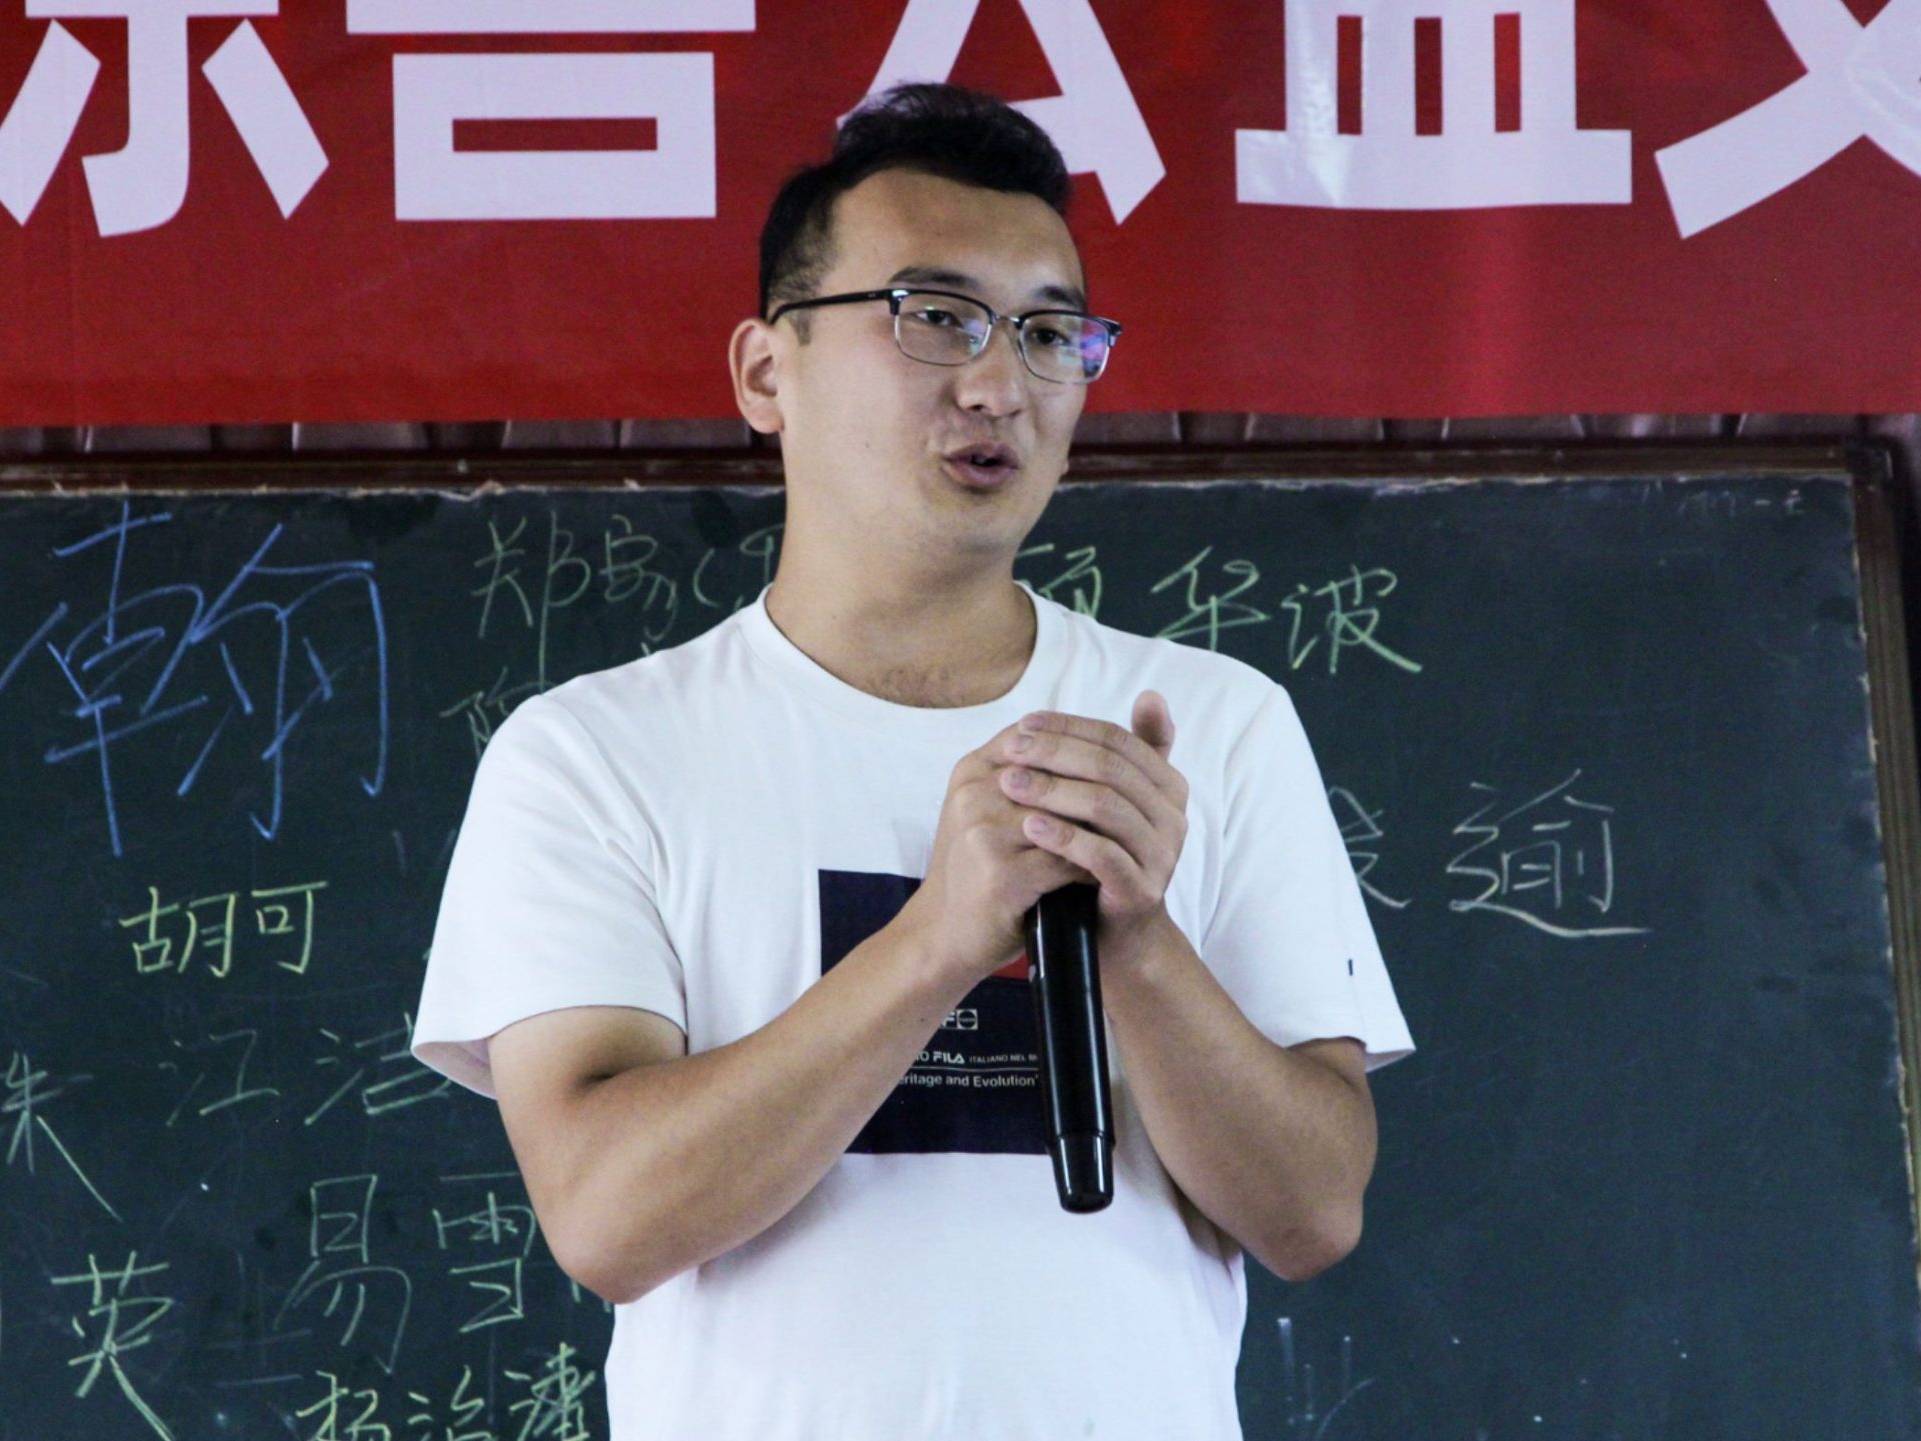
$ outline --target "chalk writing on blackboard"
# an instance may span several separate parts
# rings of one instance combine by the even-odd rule
[[[530,680],[510,687],[507,682],[510,667],[503,665],[491,683],[483,690],[469,692],[436,713],[441,720],[459,716],[465,719],[476,760],[496,730],[522,698],[540,691],[539,682]]]
[[[1424,666],[1390,648],[1376,637],[1382,614],[1380,606],[1364,604],[1372,587],[1379,598],[1395,591],[1399,582],[1393,571],[1378,566],[1363,572],[1358,565],[1350,565],[1351,576],[1311,588],[1303,581],[1280,604],[1290,615],[1287,657],[1289,670],[1299,671],[1322,639],[1328,643],[1324,654],[1329,675],[1337,674],[1342,650],[1360,647],[1407,671],[1419,674]]]
[[[350,1389],[341,1385],[339,1376],[322,1369],[315,1374],[326,1383],[325,1393],[317,1400],[292,1414],[303,1422],[311,1419],[312,1429],[299,1433],[310,1441],[390,1441],[393,1429],[377,1418],[381,1397],[376,1388]]]
[[[419,1062],[407,1047],[413,1022],[404,1010],[398,1023],[360,1036],[347,1035],[325,1025],[311,1028],[319,1053],[309,1058],[317,1103],[302,1119],[311,1128],[335,1108],[370,1119],[449,1094],[454,1083]],[[180,1081],[193,1070],[164,1124],[172,1128],[195,1099],[201,1100],[191,1113],[200,1118],[247,1101],[282,1096],[279,1086],[247,1086],[247,1071],[260,1034],[257,1028],[243,1027],[209,1035],[201,1042],[170,1038],[175,1055],[154,1064]],[[27,1083],[30,1073],[23,1073],[19,1094],[10,1099],[8,1110],[26,1110],[31,1099],[44,1100],[48,1092],[31,1093]],[[283,1077],[293,1063],[286,1036],[276,1054]]]
[[[227,978],[233,967],[234,921],[240,892],[225,892],[161,905],[159,888],[149,885],[149,903],[143,911],[117,920],[122,928],[145,926],[145,936],[132,942],[136,974],[184,973],[199,946],[208,970],[215,978]],[[326,880],[250,890],[244,894],[252,901],[267,903],[251,908],[254,937],[287,937],[275,966],[299,975],[307,974],[314,934],[315,892],[328,886]],[[164,935],[160,921],[169,921]]]
[[[444,1215],[438,1204],[431,1209],[436,1239],[440,1251],[484,1258],[447,1268],[450,1276],[465,1278],[465,1283],[485,1299],[486,1305],[459,1326],[461,1333],[526,1317],[522,1299],[523,1270],[538,1234],[537,1218],[530,1204],[502,1200],[495,1185],[487,1184],[484,1196],[459,1212]]]
[[[1289,615],[1287,666],[1298,672],[1322,644],[1329,674],[1337,674],[1342,651],[1356,647],[1369,651],[1403,670],[1419,674],[1423,665],[1388,647],[1377,635],[1382,619],[1381,606],[1366,602],[1392,594],[1399,582],[1394,572],[1383,567],[1366,569],[1350,564],[1350,575],[1314,586],[1300,580],[1279,605]],[[1200,566],[1215,548],[1209,545],[1148,587],[1151,595],[1182,582],[1184,612],[1153,632],[1156,636],[1218,649],[1223,630],[1272,622],[1273,615],[1250,601],[1236,600],[1260,582],[1260,568],[1248,559],[1219,561],[1217,568],[1239,580],[1232,588],[1208,590]]]
[[[538,632],[536,689],[547,689],[547,642],[552,613],[575,604],[594,581],[593,567],[586,559],[573,553],[574,534],[560,527],[555,513],[550,509],[545,561],[539,572],[538,615],[522,581],[520,560],[526,550],[519,542],[527,527],[527,518],[519,518],[504,538],[496,521],[487,520],[491,550],[473,563],[489,571],[487,579],[470,594],[482,600],[477,635],[485,638],[496,595],[504,592],[518,609],[524,625]]]
[[[370,1348],[374,1360],[392,1376],[412,1304],[413,1282],[402,1268],[373,1260],[368,1225],[378,1178],[372,1172],[320,1179],[310,1186],[309,1262],[275,1314],[273,1329],[280,1330],[289,1313],[320,1297],[324,1301],[315,1320],[332,1320],[342,1328],[334,1340],[344,1349]]]
[[[1350,862],[1356,864],[1356,879],[1364,892],[1391,909],[1400,910],[1411,904],[1412,896],[1393,899],[1369,881],[1368,877],[1380,860],[1380,851],[1359,848],[1386,837],[1380,823],[1381,810],[1369,811],[1352,791],[1340,786],[1330,786],[1327,791],[1330,808],[1338,818],[1344,811],[1350,818],[1339,822],[1342,838],[1348,850]]]
[[[578,554],[576,533],[561,526],[555,511],[548,509],[544,538],[529,534],[525,516],[503,532],[500,522],[488,520],[489,547],[470,564],[485,576],[468,594],[479,600],[475,634],[482,639],[505,631],[533,634],[532,676],[510,684],[513,664],[502,665],[485,687],[465,692],[437,712],[441,719],[459,716],[466,720],[476,756],[521,698],[547,690],[557,681],[550,668],[550,643],[556,614],[589,599],[589,591],[599,582],[598,601],[617,606],[637,596],[643,620],[636,633],[623,632],[624,645],[635,655],[648,655],[678,629],[686,597],[702,608],[721,608],[701,590],[700,576],[717,552],[707,548],[693,568],[693,581],[687,588],[656,565],[664,546],[654,534],[637,531],[631,517],[617,513],[609,517],[597,549]],[[734,548],[741,554],[758,560],[769,578],[782,523],[751,531]],[[529,558],[529,544],[544,549],[544,557]],[[735,606],[753,597],[736,597]]]
[[[358,1086],[361,1113],[369,1118],[448,1094],[454,1083],[417,1060],[408,1048],[414,1025],[410,1014],[403,1012],[401,1024],[360,1039],[349,1039],[324,1026],[318,1030],[333,1051],[314,1059],[315,1067],[339,1066],[349,1073],[319,1107],[305,1117],[302,1124],[311,1126],[349,1091]],[[396,1072],[361,1085],[363,1079],[375,1066],[386,1072]]]
[[[585,1397],[599,1373],[581,1370],[573,1361],[576,1349],[563,1340],[536,1374],[505,1369],[505,1376],[525,1383],[532,1394],[510,1405],[509,1412],[524,1413],[516,1437],[552,1437],[554,1441],[588,1441],[585,1412]]]
[[[1353,1338],[1345,1332],[1341,1338],[1338,1380],[1332,1385],[1324,1378],[1321,1383],[1323,1398],[1317,1398],[1315,1368],[1311,1362],[1297,1362],[1293,1318],[1284,1316],[1277,1319],[1282,1358],[1281,1382],[1284,1389],[1284,1424],[1287,1437],[1301,1437],[1313,1441],[1324,1441],[1343,1409],[1352,1398],[1374,1382],[1371,1376],[1354,1381],[1352,1360]]]
[[[635,532],[630,516],[612,514],[601,536],[601,563],[598,570],[583,556],[574,554],[575,534],[560,527],[556,512],[548,510],[546,558],[538,570],[539,604],[530,599],[520,560],[527,552],[519,543],[528,525],[524,516],[504,538],[495,522],[489,521],[490,550],[472,564],[488,571],[487,579],[470,594],[482,600],[477,634],[485,638],[496,594],[506,592],[512,606],[503,600],[504,612],[517,608],[523,626],[544,635],[551,612],[571,606],[584,595],[598,574],[603,583],[601,600],[615,605],[643,591],[642,612],[661,612],[659,628],[643,632],[647,641],[658,642],[669,634],[679,613],[679,584],[652,566],[662,547],[655,535]]]
[[[1314,586],[1300,580],[1279,607],[1289,615],[1288,668],[1299,671],[1322,645],[1329,673],[1336,674],[1343,649],[1363,648],[1405,671],[1419,673],[1424,666],[1389,647],[1378,635],[1382,620],[1381,606],[1367,603],[1393,593],[1399,578],[1388,568],[1350,565],[1350,575]],[[1146,587],[1150,596],[1178,586],[1177,610],[1173,618],[1144,633],[1219,651],[1221,634],[1229,629],[1270,624],[1276,616],[1244,596],[1260,582],[1260,570],[1253,561],[1237,557],[1213,562],[1214,569],[1232,578],[1232,585],[1217,585],[1207,577],[1203,565],[1216,547],[1208,545]],[[1038,594],[1068,604],[1083,614],[1098,617],[1104,582],[1093,544],[1067,551],[1068,568],[1053,578],[1030,583]],[[1019,551],[1017,561],[1054,553],[1054,543],[1041,543]]]
[[[675,631],[686,597],[707,606],[698,578],[716,553],[710,548],[695,567],[693,584],[685,588],[657,564],[663,550],[656,536],[635,531],[631,520],[616,513],[601,534],[598,567],[550,508],[543,534],[529,534],[529,520],[488,521],[489,547],[470,564],[485,574],[469,594],[476,599],[476,635],[482,639],[505,631],[532,635],[531,675],[511,662],[500,664],[484,685],[463,692],[437,710],[439,719],[464,719],[476,758],[509,712],[524,698],[552,688],[551,645],[556,615],[588,600],[597,580],[600,601],[612,604],[640,594],[643,612],[660,617],[630,641],[635,654],[647,654]],[[1302,580],[1280,606],[1289,616],[1288,664],[1297,671],[1318,654],[1325,657],[1330,675],[1337,672],[1342,651],[1362,649],[1405,671],[1420,673],[1423,664],[1389,647],[1379,635],[1384,613],[1378,601],[1396,590],[1399,578],[1388,568],[1350,565],[1350,575],[1313,586]],[[1148,586],[1150,595],[1178,586],[1177,613],[1150,634],[1217,650],[1225,629],[1273,623],[1275,614],[1239,598],[1260,582],[1260,570],[1252,561],[1235,558],[1212,562],[1229,580],[1216,585],[1205,573],[1211,544]],[[1104,593],[1094,545],[1067,550],[1060,573],[1032,584],[1037,593],[1097,617]],[[743,553],[773,553],[780,525],[757,531],[737,548]],[[1026,548],[1019,560],[1055,552],[1053,543]]]
[[[1549,919],[1584,904],[1605,915],[1615,902],[1611,815],[1614,808],[1565,793],[1582,772],[1578,769],[1554,786],[1481,824],[1482,818],[1500,802],[1492,799],[1454,827],[1453,833],[1482,837],[1447,863],[1446,874],[1481,878],[1487,885],[1476,897],[1449,899],[1449,910],[1460,912],[1483,910],[1507,915],[1550,934],[1565,938],[1644,934],[1651,928],[1634,926],[1588,926]],[[1469,857],[1494,847],[1479,866],[1464,864]],[[1470,788],[1493,793],[1498,788],[1476,781]]]
[[[23,1159],[28,1174],[35,1174],[35,1132],[45,1136],[60,1157],[104,1210],[118,1221],[122,1218],[100,1193],[61,1140],[43,1111],[47,1102],[63,1095],[66,1085],[46,1071],[34,1068],[25,1052],[15,1051],[10,1055],[4,1078],[5,1098],[0,1114],[12,1117],[4,1158],[9,1168]],[[91,1075],[77,1074],[65,1078],[68,1083],[90,1081]]]
[[[521,1235],[519,1254],[523,1260],[543,1261],[530,1255],[539,1228],[531,1206],[501,1207],[492,1193],[496,1182],[513,1187],[516,1195],[525,1199],[523,1178],[517,1167],[495,1171],[443,1174],[439,1179],[447,1185],[489,1184],[489,1198],[466,1216],[449,1217],[443,1222],[437,1207],[433,1213],[442,1250],[452,1250],[458,1238],[450,1240],[448,1234],[464,1224],[472,1224],[467,1239],[477,1250],[487,1247],[512,1248],[516,1234]],[[550,1265],[566,1281],[572,1305],[586,1304],[604,1314],[612,1315],[613,1304],[584,1288],[546,1255],[543,1263]],[[518,1231],[510,1218],[524,1213],[524,1232]]]
[[[503,1368],[501,1374],[523,1394],[505,1406],[511,1420],[498,1429],[483,1418],[490,1413],[490,1401],[475,1393],[477,1385],[471,1365],[463,1365],[461,1376],[444,1403],[409,1387],[404,1406],[383,1396],[378,1386],[348,1387],[336,1374],[322,1369],[313,1373],[322,1384],[320,1396],[292,1414],[305,1425],[296,1433],[305,1441],[398,1441],[402,1435],[422,1441],[536,1441],[591,1441],[585,1404],[599,1373],[577,1365],[578,1350],[564,1340],[551,1352],[543,1354],[537,1369]]]
[[[498,1441],[492,1428],[480,1425],[480,1417],[488,1405],[484,1397],[472,1394],[474,1384],[472,1366],[463,1364],[460,1378],[446,1402],[440,1405],[421,1392],[409,1390],[406,1396],[416,1409],[404,1419],[415,1437],[453,1438],[457,1441]]]
[[[467,1284],[487,1299],[481,1310],[463,1320],[457,1329],[462,1335],[487,1326],[526,1319],[522,1287],[522,1258],[511,1257],[449,1268],[448,1275],[465,1279]]]
[[[470,1210],[444,1215],[437,1205],[431,1209],[438,1247],[444,1252],[462,1244],[483,1244],[491,1246],[513,1246],[523,1259],[530,1251],[538,1232],[537,1218],[531,1207],[523,1204],[503,1204],[495,1187],[489,1185],[483,1198]],[[443,1182],[454,1181],[454,1177],[443,1177]],[[503,1179],[507,1173],[489,1179]]]
[[[1742,489],[1725,489],[1707,486],[1690,486],[1682,491],[1677,506],[1676,515],[1721,513],[1733,518],[1743,506],[1754,509],[1772,508],[1777,500],[1772,496],[1746,494]],[[1799,486],[1790,489],[1779,499],[1784,514],[1803,513],[1804,499]]]
[[[371,562],[358,559],[286,566],[266,563],[286,527],[277,523],[210,599],[207,588],[182,580],[138,588],[126,582],[131,538],[173,521],[169,510],[133,516],[130,500],[122,500],[118,521],[51,552],[54,559],[75,561],[75,585],[98,585],[106,599],[96,610],[63,600],[55,604],[0,670],[2,695],[30,657],[44,655],[71,694],[72,708],[59,712],[69,734],[48,744],[41,758],[50,766],[78,760],[97,773],[111,854],[123,855],[122,823],[115,797],[113,750],[149,728],[181,729],[199,742],[173,784],[175,796],[186,798],[231,727],[230,752],[270,766],[271,793],[267,816],[248,813],[259,836],[273,840],[281,825],[287,749],[308,709],[335,701],[347,677],[365,670],[374,680],[359,703],[367,769],[356,778],[367,796],[377,795],[384,784],[388,743],[388,664],[385,620]],[[338,606],[303,613],[317,595],[342,585],[362,592],[366,605],[357,648],[349,650],[337,630]],[[137,766],[152,768],[168,752],[147,739],[135,751]],[[335,731],[324,750],[328,758],[350,754],[345,731]],[[328,635],[316,646],[313,626],[325,619]],[[148,549],[165,556],[165,543]]]
[[[1085,615],[1099,616],[1104,577],[1097,561],[1097,547],[1091,543],[1065,550],[1061,558],[1064,567],[1053,576],[1029,581],[1030,586],[1038,594]],[[1023,548],[1016,555],[1017,561],[1040,555],[1052,555],[1057,547],[1052,541]]]
[[[1180,641],[1196,635],[1205,635],[1207,649],[1218,650],[1218,637],[1222,631],[1241,626],[1267,623],[1272,616],[1247,602],[1228,603],[1259,582],[1260,573],[1255,563],[1241,558],[1218,562],[1220,570],[1239,578],[1239,583],[1227,591],[1205,591],[1200,566],[1214,548],[1210,544],[1173,571],[1153,582],[1148,591],[1153,595],[1178,582],[1184,582],[1182,602],[1186,610],[1154,633],[1159,637]]]
[[[231,1090],[199,1107],[195,1113],[201,1117],[251,1099],[279,1096],[279,1089],[272,1087],[247,1088],[245,1072],[257,1043],[259,1032],[254,1028],[241,1028],[233,1031],[209,1035],[208,1045],[223,1045],[237,1040],[240,1044],[230,1056],[233,1066],[233,1086]],[[181,1111],[207,1078],[208,1072],[203,1069],[189,1085],[165,1123],[169,1127],[174,1125]],[[160,1070],[181,1070],[180,1062],[169,1060],[157,1063]],[[176,1048],[190,1053],[204,1048],[198,1045],[190,1047],[176,1038],[172,1042]]]
[[[86,1398],[104,1367],[111,1370],[114,1381],[130,1406],[162,1437],[172,1441],[173,1433],[141,1395],[119,1358],[151,1343],[153,1329],[178,1303],[172,1296],[148,1294],[154,1289],[148,1279],[168,1269],[168,1262],[137,1265],[137,1251],[129,1251],[125,1263],[105,1271],[90,1252],[85,1273],[48,1277],[54,1286],[87,1286],[88,1297],[85,1311],[68,1318],[75,1336],[93,1347],[70,1359],[69,1364],[87,1366],[75,1394]],[[144,1368],[159,1372],[163,1367]]]

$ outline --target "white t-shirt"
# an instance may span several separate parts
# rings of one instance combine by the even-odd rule
[[[1334,1035],[1361,1039],[1370,1071],[1413,1050],[1311,749],[1286,691],[1253,667],[1216,652],[1108,627],[1019,584],[1036,606],[1037,642],[1022,679],[1001,699],[956,709],[901,706],[843,683],[784,636],[758,599],[684,644],[574,679],[519,704],[484,749],[446,880],[412,1045],[419,1060],[489,1097],[488,1037],[516,1019],[561,1007],[615,1004],[655,1011],[682,1027],[692,1053],[728,1044],[774,1020],[848,951],[889,922],[924,876],[949,775],[961,755],[1036,708],[1129,723],[1135,695],[1151,687],[1167,698],[1177,730],[1170,761],[1189,781],[1188,832],[1166,901],[1170,916],[1254,1025],[1282,1046]],[[1149,1141],[1110,1027],[1108,1045],[1116,1141],[1113,1203],[1089,1215],[1062,1209],[1044,1144],[1031,992],[1024,958],[973,990],[841,1158],[792,1210],[758,1236],[618,1308],[604,1373],[613,1441],[1239,1441],[1234,1378],[1247,1305],[1242,1251],[1179,1194]]]

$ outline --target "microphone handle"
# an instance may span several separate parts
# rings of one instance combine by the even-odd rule
[[[1024,934],[1034,995],[1048,1142],[1061,1206],[1072,1212],[1096,1212],[1111,1203],[1113,1134],[1104,1020],[1096,947],[1098,884],[1074,881],[1042,896],[1024,916]]]

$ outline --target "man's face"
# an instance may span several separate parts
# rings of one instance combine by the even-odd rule
[[[1015,348],[1012,326],[998,323],[984,352],[962,366],[935,365],[909,358],[896,346],[889,304],[878,300],[809,309],[810,342],[799,344],[790,315],[774,327],[780,441],[789,490],[789,522],[862,537],[870,551],[906,544],[928,559],[960,551],[1011,556],[1046,507],[1066,464],[1087,387],[1041,379],[1026,368]],[[1085,282],[1075,245],[1061,216],[1036,196],[1005,193],[896,168],[875,173],[838,198],[833,214],[833,266],[816,293],[826,295],[914,284],[971,295],[1004,315],[1045,308],[1083,308],[1040,293],[1053,285],[1084,296]],[[971,489],[951,473],[943,459],[961,445],[986,440],[1011,447],[1020,467],[991,491]],[[968,279],[931,279],[926,270],[946,271]]]

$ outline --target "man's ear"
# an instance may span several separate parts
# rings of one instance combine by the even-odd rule
[[[755,316],[741,321],[731,334],[728,351],[730,367],[738,409],[754,431],[764,434],[779,433],[784,427],[784,418],[780,408],[775,333],[766,322]]]

